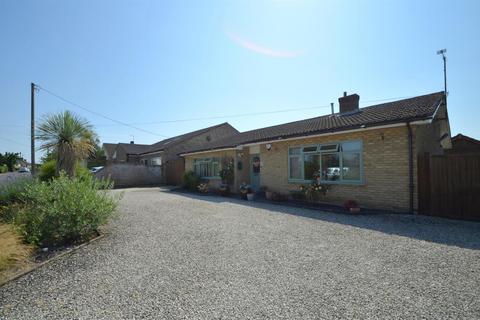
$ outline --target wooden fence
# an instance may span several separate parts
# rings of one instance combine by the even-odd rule
[[[184,172],[184,161],[183,157],[178,159],[168,160],[166,164],[165,163],[166,183],[169,185],[181,185],[182,181],[182,177]]]
[[[480,221],[480,154],[451,154],[439,156],[421,155],[418,158],[418,208],[420,214],[439,216],[457,219],[474,220]]]

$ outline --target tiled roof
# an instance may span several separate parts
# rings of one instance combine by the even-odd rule
[[[141,144],[122,143],[118,143],[118,146],[123,148],[127,154],[138,154],[143,152],[148,149],[149,145]]]
[[[224,126],[228,126],[232,131],[236,131],[238,134],[238,131],[234,128],[227,122],[198,130],[163,140],[151,145],[140,144],[118,143],[119,144],[106,143],[102,144],[109,154],[113,152],[117,146],[122,147],[127,154],[136,155],[144,154],[154,152],[162,151],[172,146],[176,146],[196,136],[209,131],[216,128]],[[191,140],[186,147],[182,149],[182,145],[178,146],[178,149],[182,152],[189,151],[190,148],[198,148],[203,145],[203,141],[196,144],[192,146],[195,142]]]
[[[227,122],[205,128],[191,132],[166,139],[149,146],[144,150],[139,153],[147,153],[161,151],[173,145],[176,145],[196,136],[209,131],[218,127],[224,126],[228,126],[232,128],[232,129],[236,131],[231,125]],[[198,148],[200,147],[205,143],[199,142],[197,146],[193,146],[193,148]]]
[[[103,147],[109,155],[113,154],[113,153],[117,146],[117,144],[109,143],[103,143]]]
[[[443,91],[412,98],[361,108],[357,112],[353,112],[341,114],[328,115],[252,130],[233,135],[209,144],[205,144],[196,149],[192,149],[188,152],[194,152],[233,147],[244,144],[287,138],[340,131],[345,131],[368,127],[372,127],[409,121],[422,120],[432,118],[444,97]]]

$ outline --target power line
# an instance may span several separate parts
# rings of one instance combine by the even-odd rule
[[[272,114],[289,112],[298,111],[310,110],[323,108],[327,108],[329,106],[317,106],[315,107],[300,108],[292,109],[287,109],[271,111],[260,112],[240,114],[228,115],[205,117],[194,118],[180,119],[169,120],[149,122],[133,123],[131,124],[138,125],[147,125],[167,123],[172,123],[205,120],[221,119],[230,118],[234,118],[251,116],[258,115]],[[102,124],[96,124],[96,126],[109,126]]]
[[[10,142],[26,147],[30,147],[30,146],[21,142],[19,142],[15,140],[10,139],[8,138],[0,137],[0,139],[6,141]]]
[[[217,116],[192,118],[178,119],[148,122],[129,123],[125,123],[115,120],[91,110],[85,110],[100,116],[117,123],[120,125],[126,125],[130,127],[137,125],[150,125],[168,123],[187,122],[192,121],[211,120],[220,119],[235,118],[269,114],[284,113],[298,111],[302,111],[318,109],[325,108],[330,108],[330,106],[317,106],[313,107],[297,108],[283,109],[270,111],[249,113]],[[379,102],[406,99],[414,96],[404,96],[402,97],[397,97],[380,99],[368,100],[362,102],[362,103]],[[72,102],[58,96],[50,92],[43,88],[39,87],[45,91],[68,103],[83,109],[87,109]],[[115,126],[112,124],[93,124],[96,126],[104,127],[111,126]],[[26,125],[4,124],[7,126],[28,126]],[[137,130],[146,131],[146,130],[139,128],[132,127]],[[155,133],[149,132],[147,132],[153,134]]]
[[[114,122],[121,125],[128,127],[154,135],[159,136],[166,138],[168,138],[168,136],[167,136],[149,131],[141,128],[136,127],[127,123],[114,119],[85,107],[80,105],[65,98],[49,90],[44,88],[44,87],[37,85],[36,86],[37,88],[46,92],[60,100],[71,105],[98,116]]]
[[[394,100],[399,100],[406,99],[414,97],[415,96],[403,96],[405,97],[401,97],[387,98],[383,99],[367,100],[362,102],[362,103],[379,102]]]
[[[269,114],[285,113],[287,112],[302,111],[325,108],[330,108],[330,106],[317,106],[313,107],[285,109],[270,111],[250,113],[216,116],[208,117],[190,118],[182,119],[166,120],[160,121],[148,122],[130,123],[133,125],[150,125],[168,123],[187,122],[191,121],[208,120],[244,117]],[[380,102],[385,101],[407,99],[413,96],[406,96],[404,97],[399,97],[380,99],[362,101],[365,103],[374,102]],[[114,125],[102,124],[96,124],[96,126],[112,126]]]

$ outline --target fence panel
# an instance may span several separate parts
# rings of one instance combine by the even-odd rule
[[[451,155],[435,156],[420,156],[418,161],[419,209],[419,213],[457,219],[480,220],[480,154],[466,154],[462,155],[452,154]]]

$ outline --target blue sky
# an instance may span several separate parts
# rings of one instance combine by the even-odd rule
[[[153,143],[163,138],[159,135],[171,136],[227,121],[241,131],[325,114],[329,112],[328,106],[346,91],[359,94],[362,106],[376,104],[372,100],[419,95],[443,90],[442,60],[435,52],[443,47],[448,49],[449,112],[452,134],[461,133],[480,139],[480,129],[477,118],[480,65],[480,1],[309,1],[305,0],[237,1],[0,1],[0,152],[15,151],[29,157],[30,82],[34,82],[78,104],[120,121],[132,124],[157,134],[151,134],[123,126],[68,104],[42,91],[37,92],[37,115],[69,109],[88,119],[94,125],[103,142],[128,142],[133,136],[136,143]],[[295,108],[294,111],[262,115],[152,124],[144,123],[274,111]]]

